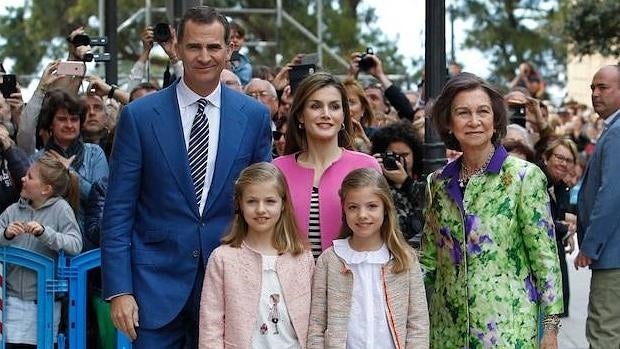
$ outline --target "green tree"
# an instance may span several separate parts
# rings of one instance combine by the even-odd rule
[[[620,21],[616,18],[620,12],[620,1],[616,0],[576,0],[572,1],[566,1],[566,19],[564,29],[571,48],[571,52],[577,55],[587,55],[597,53],[608,56],[620,56]]]
[[[0,57],[9,57],[15,59],[14,72],[18,74],[31,74],[41,68],[40,63],[43,57],[66,58],[67,42],[63,39],[75,28],[90,22],[98,22],[92,20],[97,14],[97,0],[32,0],[28,9],[21,7],[9,9],[0,19],[0,35],[4,40],[0,41]],[[385,37],[376,26],[376,15],[372,8],[359,12],[361,0],[324,0],[323,17],[324,27],[323,38],[327,45],[335,48],[339,56],[347,59],[351,51],[363,50],[367,46],[372,46],[385,63],[386,71],[392,73],[404,73],[406,69],[405,59],[398,52],[395,42]],[[249,40],[272,41],[279,37],[281,43],[280,47],[285,63],[297,53],[315,52],[317,46],[284,21],[282,29],[277,32],[275,15],[245,14],[229,15],[239,21],[247,28]],[[138,57],[141,52],[140,34],[144,26],[143,19],[118,33],[119,71],[128,71],[130,66]],[[284,10],[312,32],[316,32],[316,0],[290,0],[284,2]],[[222,8],[273,8],[276,0],[217,0],[210,2],[211,6]],[[276,47],[260,47],[251,49],[253,64],[275,65]],[[120,23],[133,14],[145,4],[142,0],[118,0],[118,17]],[[345,73],[347,69],[327,55],[323,55],[325,68],[336,73]],[[165,14],[153,13],[152,23],[167,21]],[[152,7],[165,7],[166,0],[152,0]],[[99,28],[91,27],[85,29],[89,35],[97,35]],[[152,74],[158,74],[163,68],[154,63]]]
[[[542,73],[544,78],[551,82],[557,82],[558,74],[565,70],[566,53],[565,44],[558,28],[561,19],[556,0],[500,0],[494,1],[472,0],[458,0],[456,8],[458,16],[465,20],[470,20],[473,24],[472,29],[467,31],[464,47],[477,49],[486,54],[491,64],[491,72],[489,79],[495,83],[505,85],[511,81],[520,62],[531,61]]]

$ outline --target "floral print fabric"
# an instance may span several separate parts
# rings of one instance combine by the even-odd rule
[[[431,348],[536,348],[538,344],[538,328],[539,314],[557,314],[562,312],[561,278],[545,176],[535,165],[507,155],[503,148],[499,147],[485,174],[473,177],[463,191],[458,187],[459,160],[447,165],[444,169],[429,176],[429,182],[421,261],[425,275],[426,288],[430,290]]]

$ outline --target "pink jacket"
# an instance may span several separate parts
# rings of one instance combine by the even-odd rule
[[[261,290],[262,270],[262,255],[245,244],[238,249],[227,245],[222,245],[213,251],[207,264],[200,304],[199,333],[199,349],[249,348],[256,328],[258,307]],[[297,256],[286,254],[279,256],[276,261],[276,268],[287,308],[292,324],[302,348],[306,346],[311,298],[311,284],[314,267],[314,260],[309,250]]]
[[[324,171],[319,184],[319,205],[321,240],[322,249],[325,250],[332,245],[332,241],[337,238],[342,222],[342,211],[340,198],[338,194],[344,177],[354,169],[370,167],[382,171],[375,157],[362,153],[343,149],[341,157],[333,163]],[[296,160],[296,153],[276,158],[273,162],[285,175],[291,195],[297,223],[301,231],[307,235],[309,224],[309,217],[310,203],[314,177],[314,170],[299,165]]]

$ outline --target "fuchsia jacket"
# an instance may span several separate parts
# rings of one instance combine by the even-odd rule
[[[321,240],[322,251],[332,246],[332,241],[337,238],[342,222],[342,211],[339,191],[344,177],[353,170],[360,168],[374,168],[381,172],[380,166],[375,158],[366,154],[349,150],[343,149],[341,157],[330,165],[324,172],[319,183],[319,205]],[[296,160],[296,156],[300,153],[296,153],[276,158],[273,162],[285,175],[291,195],[297,223],[301,231],[307,236],[309,224],[309,214],[314,175],[313,169],[300,166]]]

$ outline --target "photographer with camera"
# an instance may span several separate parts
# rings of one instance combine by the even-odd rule
[[[70,33],[71,34],[67,37],[68,47],[68,54],[67,61],[82,61],[86,62],[90,57],[89,53],[91,53],[90,39],[86,36],[85,31],[83,26],[80,26]]]
[[[49,63],[45,69],[31,98],[25,106],[19,119],[19,125],[16,138],[17,145],[29,155],[34,154],[36,150],[41,148],[47,141],[49,137],[47,130],[40,131],[38,127],[39,117],[44,99],[48,91],[55,88],[62,89],[71,93],[76,93],[82,80],[56,74],[60,61],[56,60]]]
[[[176,31],[173,27],[166,23],[159,23],[154,26],[149,26],[145,27],[141,34],[141,38],[143,49],[142,53],[132,68],[128,78],[128,85],[127,90],[130,91],[141,83],[145,81],[146,72],[151,50],[153,49],[154,43],[158,43],[162,48],[169,58],[172,66],[172,72],[175,78],[183,77],[183,67],[176,51],[176,44],[177,40]],[[169,69],[167,66],[167,71],[169,75]],[[146,80],[151,80],[148,76]]]
[[[10,205],[18,200],[22,184],[21,179],[26,173],[29,166],[29,159],[25,152],[17,147],[11,138],[5,124],[0,124],[0,212],[2,212]]]
[[[512,89],[509,93],[504,96],[504,100],[508,110],[509,124],[516,124],[527,129],[530,133],[530,139],[534,146],[537,161],[541,159],[541,155],[549,141],[554,135],[554,131],[549,125],[543,114],[540,101],[531,97],[527,91],[522,88],[517,87]]]
[[[387,107],[387,110],[376,110],[379,112],[389,114],[389,105],[393,106],[398,114],[399,118],[404,119],[413,120],[414,111],[409,101],[401,89],[390,81],[383,69],[382,63],[378,56],[373,52],[371,48],[367,48],[366,53],[356,52],[352,53],[351,56],[349,75],[357,79],[360,72],[366,72],[378,80],[383,88],[383,93],[389,104],[384,102]]]
[[[372,139],[372,152],[380,164],[383,174],[388,181],[395,205],[400,228],[405,238],[417,251],[420,247],[420,240],[424,222],[423,211],[425,199],[425,183],[422,178],[422,161],[423,149],[421,143],[415,136],[411,122],[407,120],[401,120],[376,131]]]

